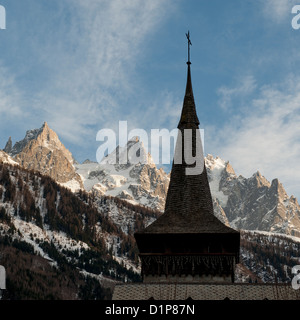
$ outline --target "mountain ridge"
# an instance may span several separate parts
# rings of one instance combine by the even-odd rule
[[[84,190],[102,195],[106,195],[123,199],[133,204],[139,204],[163,212],[169,181],[169,175],[161,168],[157,168],[150,154],[146,152],[142,141],[137,137],[131,138],[124,147],[118,146],[113,152],[102,159],[101,163],[86,160],[81,164],[74,161],[72,154],[60,141],[56,133],[45,122],[41,128],[27,131],[24,139],[12,145],[11,137],[9,138],[5,148],[11,154],[5,157],[2,150],[2,157],[9,161],[13,161],[28,169],[33,169],[50,176],[56,181],[75,192],[79,190]],[[223,223],[236,229],[257,230],[276,232],[289,235],[300,236],[300,205],[294,196],[288,196],[283,186],[276,177],[270,182],[258,171],[247,179],[241,175],[237,176],[229,161],[208,154],[205,158],[205,162],[214,206],[214,213]],[[129,160],[124,164],[118,160],[125,157]],[[138,161],[132,162],[133,156],[137,156]]]

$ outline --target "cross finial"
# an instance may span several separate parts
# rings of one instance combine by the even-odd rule
[[[187,34],[186,32],[186,36],[188,41],[188,60],[187,64],[191,64],[190,59],[190,47],[192,44],[190,39],[190,35],[189,30]]]

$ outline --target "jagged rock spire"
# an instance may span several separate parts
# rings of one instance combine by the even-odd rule
[[[11,152],[12,148],[12,140],[10,136],[6,144],[4,149],[2,150],[8,154]]]

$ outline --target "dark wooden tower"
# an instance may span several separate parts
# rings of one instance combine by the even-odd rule
[[[239,232],[223,224],[213,213],[213,204],[206,171],[199,130],[199,122],[196,111],[192,87],[191,74],[191,63],[189,58],[187,65],[187,83],[181,116],[178,126],[179,133],[177,141],[164,213],[156,221],[140,232],[135,233],[135,238],[139,249],[142,266],[142,276],[144,282],[234,282],[234,276],[235,264],[239,262],[240,236]],[[190,145],[192,155],[197,156],[202,168],[195,174],[187,174],[187,169],[195,167],[195,163],[191,165],[185,162],[184,151],[187,147],[186,138],[188,131],[192,132]],[[197,143],[197,135],[200,141],[201,152]],[[174,161],[176,159],[182,159],[181,163]]]

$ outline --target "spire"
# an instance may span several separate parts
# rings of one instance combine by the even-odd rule
[[[187,72],[187,79],[185,95],[184,99],[182,112],[180,120],[178,126],[179,129],[186,128],[198,128],[198,127],[200,123],[196,113],[196,109],[193,92],[192,86],[191,73],[191,69],[190,64],[191,66],[190,55],[190,47],[192,44],[190,39],[190,35],[189,30],[186,34],[186,35],[188,42],[188,59],[187,63],[188,67]]]
[[[190,64],[192,63],[187,62],[188,67],[187,74],[187,79],[185,95],[183,105],[181,116],[178,126],[178,129],[191,128],[198,128],[199,124],[200,124],[196,111],[196,107],[193,93],[191,75],[191,69]]]
[[[178,126],[178,134],[164,213],[155,221],[143,230],[135,233],[135,237],[138,247],[142,264],[143,282],[170,281],[180,282],[185,281],[191,282],[207,280],[207,281],[217,281],[234,282],[234,266],[239,260],[239,233],[221,222],[214,214],[213,204],[204,159],[199,129],[199,121],[197,116],[192,87],[190,65],[190,49],[187,63],[188,69],[186,89],[181,116]],[[191,45],[188,32],[188,50]],[[215,275],[220,275],[214,280]]]
[[[10,154],[10,153],[12,150],[12,140],[10,136],[6,144],[4,149],[2,150],[8,154]]]
[[[165,207],[164,214],[151,225],[144,230],[144,232],[198,233],[229,232],[234,231],[227,227],[214,216],[213,204],[205,164],[199,129],[199,120],[196,112],[196,108],[193,93],[191,75],[190,58],[187,63],[187,81],[181,116],[178,126],[179,132],[174,158],[171,174],[170,181]],[[186,150],[197,160],[198,158],[201,168],[198,174],[187,175],[187,169],[195,167],[195,164],[188,164],[185,155]],[[189,130],[191,133],[189,146],[187,139]],[[189,42],[187,46],[191,45],[188,32],[187,37]],[[182,159],[180,164],[174,159]],[[201,142],[198,144],[198,138]]]

